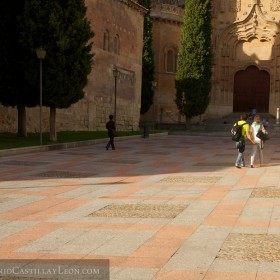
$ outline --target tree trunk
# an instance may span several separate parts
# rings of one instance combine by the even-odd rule
[[[55,142],[57,141],[56,126],[56,108],[50,108],[50,117],[49,121],[50,127],[50,140],[51,142]]]
[[[191,117],[189,117],[185,116],[186,124],[185,122],[186,126],[186,130],[191,130]]]
[[[25,106],[20,105],[17,107],[18,111],[18,128],[17,135],[20,137],[25,137],[27,136],[26,125],[26,113]]]

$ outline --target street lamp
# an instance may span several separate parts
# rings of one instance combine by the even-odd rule
[[[155,90],[157,86],[157,81],[153,80],[155,81],[152,81],[153,98],[153,133],[155,128],[156,122],[155,107]]]
[[[39,115],[40,121],[40,145],[42,145],[42,62],[46,55],[46,51],[42,46],[37,48],[36,49],[36,53],[37,57],[40,61],[40,117]]]
[[[117,115],[116,117],[117,111],[117,101],[116,103],[117,99],[117,79],[119,75],[119,71],[115,65],[112,70],[113,71],[113,75],[115,80],[114,91],[114,111],[115,125],[116,123]]]

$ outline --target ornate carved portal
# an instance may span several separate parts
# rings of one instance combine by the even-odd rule
[[[280,9],[280,0],[263,2],[258,0],[244,0],[240,1],[228,1],[229,13],[227,8],[219,12],[213,20],[214,32],[214,52],[213,79],[210,105],[208,109],[209,115],[224,115],[229,114],[234,111],[249,111],[254,107],[260,112],[267,112],[274,113],[280,101],[280,65],[280,29],[279,20],[275,20],[279,15],[273,11]],[[219,1],[214,3],[224,3]]]
[[[280,11],[280,0],[272,0],[270,6],[271,4],[271,11]]]
[[[263,70],[260,71],[257,67],[253,66],[249,66],[246,70],[242,70],[237,72],[234,79],[234,85],[233,108],[233,112],[250,112],[253,108],[257,109],[257,112],[268,112],[269,108],[269,103],[270,81],[270,77],[268,72]]]

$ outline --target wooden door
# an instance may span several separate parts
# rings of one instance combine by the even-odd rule
[[[257,112],[269,112],[269,103],[270,81],[270,77],[268,72],[263,70],[260,71],[257,67],[253,66],[249,66],[245,71],[243,70],[239,71],[235,74],[234,83],[233,109],[234,112],[250,112],[253,108],[257,109]]]

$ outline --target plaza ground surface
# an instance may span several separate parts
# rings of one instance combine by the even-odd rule
[[[280,138],[272,138],[266,144],[264,150],[264,164],[260,167],[257,161],[254,168],[249,168],[249,156],[252,146],[247,142],[245,154],[246,167],[238,170],[234,165],[237,152],[230,137],[179,135],[163,135],[155,137],[143,138],[136,137],[120,141],[116,138],[116,150],[105,151],[105,140],[93,145],[52,151],[45,151],[0,157],[0,254],[2,259],[83,260],[110,259],[110,279],[121,280],[164,280],[276,280],[280,279]]]

